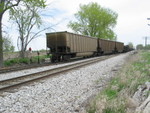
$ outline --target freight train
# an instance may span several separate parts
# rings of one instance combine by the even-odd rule
[[[96,38],[94,37],[86,36],[78,34],[72,33],[65,31],[64,32],[60,32],[46,33],[47,45],[48,48],[50,48],[50,52],[48,53],[52,54],[51,62],[67,61],[72,58],[79,57],[80,57],[99,56],[105,54],[111,54],[124,52],[124,43],[120,42],[107,40],[103,39]]]

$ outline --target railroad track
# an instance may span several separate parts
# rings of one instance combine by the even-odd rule
[[[23,66],[12,67],[8,67],[0,68],[0,74],[5,73],[17,71],[21,71],[22,70],[34,68],[47,66],[54,65],[56,65],[65,63],[67,62],[61,62],[57,63],[49,63],[35,64]],[[69,62],[74,62],[80,60],[84,59],[83,58],[79,58],[77,59],[73,59]]]
[[[44,64],[37,64],[24,66],[10,67],[8,67],[0,68],[0,74],[5,73],[17,71],[28,69],[39,67],[52,65],[47,63],[46,63]]]
[[[17,86],[30,82],[37,80],[39,80],[43,78],[51,76],[57,74],[71,70],[77,68],[88,65],[94,63],[104,60],[105,60],[112,57],[116,56],[117,55],[112,55],[110,56],[105,56],[99,57],[95,59],[87,60],[89,61],[84,61],[68,65],[61,67],[56,68],[44,71],[31,74],[26,75],[13,78],[9,79],[3,80],[0,81],[0,91],[1,91]]]

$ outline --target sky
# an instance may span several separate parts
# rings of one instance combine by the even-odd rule
[[[147,18],[150,18],[150,0],[47,0],[48,7],[43,11],[42,16],[43,20],[46,24],[43,26],[49,26],[54,25],[56,26],[51,29],[47,30],[41,34],[41,36],[36,39],[33,40],[28,47],[29,48],[30,46],[33,50],[37,50],[46,49],[46,38],[45,33],[61,31],[65,31],[72,32],[72,30],[71,29],[67,27],[67,25],[71,20],[75,20],[74,15],[79,9],[79,5],[82,4],[88,4],[92,2],[97,2],[101,7],[108,8],[114,11],[118,14],[117,24],[114,30],[117,36],[117,40],[121,42],[124,42],[124,44],[129,44],[127,43],[132,42],[135,47],[137,44],[141,44],[145,45],[145,42],[144,37],[149,37],[150,37],[150,26],[147,25],[150,24],[150,20],[147,20]],[[17,32],[15,26],[12,33],[11,31],[13,30],[9,30],[13,41],[13,43],[17,51],[17,42],[16,44],[17,36]],[[7,19],[9,14],[5,14],[4,17],[3,22],[6,26],[10,25],[10,21],[9,23]],[[150,43],[150,38],[149,38],[148,43],[149,45]]]

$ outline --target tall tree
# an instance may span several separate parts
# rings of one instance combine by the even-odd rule
[[[11,9],[16,6],[18,6],[20,2],[28,2],[33,3],[38,6],[41,7],[39,6],[43,6],[44,8],[45,4],[45,0],[0,0],[0,67],[4,66],[3,65],[3,43],[2,28],[2,20],[5,13],[7,11]]]
[[[114,28],[117,22],[117,16],[118,16],[115,12],[110,9],[104,8],[99,5],[96,3],[90,3],[87,5],[80,5],[80,10],[75,14],[75,18],[78,20],[73,22],[71,21],[69,22],[68,27],[72,28],[76,33],[80,33],[81,34],[90,36],[95,37],[101,38],[114,40],[116,37],[116,36],[112,29]]]
[[[18,49],[20,48],[21,52],[20,50],[20,55],[23,59],[25,56],[25,52],[29,43],[35,38],[39,36],[38,35],[40,32],[41,31],[37,32],[33,32],[36,30],[41,27],[42,22],[41,18],[39,14],[40,7],[33,5],[33,7],[29,7],[31,6],[31,4],[25,3],[24,2],[20,8],[19,6],[16,8],[12,8],[14,9],[10,10],[10,18],[15,24],[16,26],[17,24],[17,31],[19,32],[18,43]]]

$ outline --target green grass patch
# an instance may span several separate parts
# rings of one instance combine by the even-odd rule
[[[13,59],[9,60],[6,60],[4,63],[5,66],[11,66],[15,64],[19,63],[18,59]]]
[[[108,88],[104,90],[104,95],[107,95],[108,99],[112,99],[117,97],[118,90],[117,92],[117,90],[113,90],[113,89]]]
[[[50,56],[51,55],[47,56],[49,55],[44,55],[42,56],[36,56],[29,58],[16,58],[4,61],[4,66],[12,66],[18,64],[27,64],[38,63],[38,58],[40,62],[44,61],[45,58],[49,58]]]

